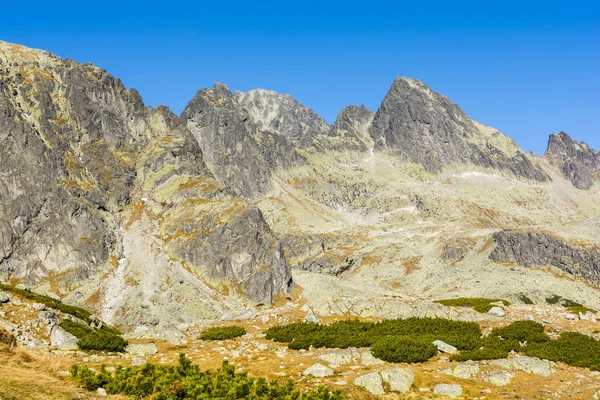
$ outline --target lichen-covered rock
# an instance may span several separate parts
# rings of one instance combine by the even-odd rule
[[[325,377],[330,376],[334,374],[334,370],[323,365],[319,363],[315,363],[315,364],[305,370],[303,373],[304,376],[310,375],[316,377]]]
[[[59,326],[55,326],[52,330],[50,337],[51,339],[51,345],[56,347],[62,351],[76,350],[78,348],[77,344],[78,340],[76,337]]]
[[[407,160],[422,165],[427,171],[438,172],[445,167],[455,164],[471,163],[481,167],[506,170],[517,176],[538,181],[547,181],[546,175],[533,164],[511,139],[488,127],[477,124],[468,117],[459,106],[453,103],[446,97],[434,92],[420,81],[406,78],[396,78],[374,117],[371,135],[375,141],[376,150],[388,151]]]
[[[356,386],[360,386],[365,388],[369,393],[376,395],[382,395],[386,393],[383,386],[383,381],[381,375],[377,372],[373,372],[368,374],[362,375],[354,379],[354,383]]]
[[[478,366],[474,364],[459,364],[453,369],[452,375],[458,378],[465,379],[471,379],[476,377],[480,370]]]
[[[499,263],[516,263],[527,267],[551,265],[561,269],[570,274],[582,277],[595,286],[600,286],[600,246],[594,245],[583,247],[570,245],[555,235],[551,233],[520,230],[504,230],[494,233],[493,237],[496,246],[490,255],[490,259]]]
[[[510,383],[510,381],[514,375],[515,374],[507,371],[502,371],[500,372],[494,373],[484,376],[483,379],[484,382],[488,382],[496,386],[504,386]]]
[[[450,354],[456,354],[458,350],[457,349],[457,348],[444,342],[440,340],[436,340],[432,343],[437,347],[438,351]]]
[[[453,397],[457,397],[461,395],[462,393],[462,388],[460,385],[454,384],[437,384],[434,388],[434,394],[440,395],[444,395],[452,398]]]
[[[600,180],[600,152],[593,150],[585,143],[579,143],[573,139],[565,132],[550,135],[547,148],[545,155],[555,161],[558,165],[562,173],[576,188],[584,190],[591,188],[594,183]]]
[[[6,303],[10,301],[10,299],[8,295],[5,292],[1,291],[0,292],[0,304],[2,303]]]
[[[381,370],[381,376],[384,382],[389,385],[389,390],[394,392],[405,393],[409,392],[414,381],[414,373],[410,369],[406,368],[392,368],[392,369]]]

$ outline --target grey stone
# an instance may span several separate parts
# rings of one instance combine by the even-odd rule
[[[535,318],[531,315],[524,315],[523,320],[528,321],[535,321]]]
[[[450,397],[457,397],[461,395],[462,393],[462,388],[460,385],[454,384],[437,384],[434,388],[434,394],[440,395],[444,395]]]
[[[512,359],[511,361],[514,369],[541,376],[548,376],[554,374],[556,371],[556,363],[550,361],[537,358],[535,357],[519,356]]]
[[[381,376],[384,382],[388,384],[391,391],[396,392],[403,393],[407,393],[409,392],[414,381],[414,373],[410,369],[406,368],[395,368],[391,369],[381,370]]]
[[[52,330],[50,335],[51,341],[51,346],[58,347],[59,350],[64,351],[69,351],[79,349],[77,345],[78,341],[77,337],[76,337],[59,326],[55,326]]]
[[[373,372],[368,374],[362,375],[354,379],[354,385],[363,387],[372,394],[377,395],[382,395],[386,393],[383,387],[383,381],[381,375],[377,372]]]
[[[32,308],[37,311],[41,311],[45,310],[46,307],[45,304],[39,303],[33,303]]]
[[[483,381],[488,382],[496,386],[504,386],[510,383],[510,381],[514,375],[513,373],[506,371],[502,371],[500,372],[494,373],[487,375],[483,377]]]
[[[302,374],[306,376],[310,375],[316,377],[325,377],[330,376],[334,374],[334,370],[323,365],[319,363],[315,363],[310,367],[305,370]]]
[[[363,365],[368,366],[382,364],[385,362],[373,356],[370,350],[365,350],[361,352],[360,353],[360,364]]]
[[[489,315],[498,316],[500,317],[505,316],[505,312],[503,308],[497,307],[492,307],[488,312]]]
[[[133,367],[145,365],[147,362],[144,358],[138,357],[133,357],[131,360],[131,366],[133,366]]]
[[[316,323],[320,323],[321,321],[319,317],[317,316],[316,315],[312,309],[309,309],[309,310],[307,314],[304,319],[304,321],[309,322]]]
[[[456,354],[458,350],[457,349],[457,348],[444,342],[440,340],[436,340],[432,343],[437,347],[438,351],[450,354]]]
[[[428,171],[436,172],[449,165],[460,163],[471,163],[488,168],[505,169],[518,176],[541,181],[548,180],[545,174],[535,167],[514,143],[510,144],[513,151],[508,153],[497,147],[461,109],[447,98],[433,91],[420,81],[406,78],[396,78],[375,115],[371,135],[375,141],[375,150],[388,151],[407,160],[421,165]],[[507,143],[511,143],[510,139],[499,133]]]
[[[107,392],[106,391],[104,388],[98,388],[97,390],[97,394],[102,397],[103,397],[107,396]]]
[[[548,233],[533,231],[510,229],[494,233],[493,236],[496,246],[490,255],[490,259],[499,263],[515,263],[527,267],[552,265],[572,275],[580,276],[595,286],[600,286],[600,246],[589,246],[585,248],[569,244],[555,235]]]
[[[10,299],[8,295],[5,292],[1,291],[0,292],[0,304],[2,303],[6,303],[10,301]]]
[[[471,379],[476,377],[480,370],[478,366],[473,364],[459,364],[453,369],[452,375],[458,378],[465,379]]]
[[[584,190],[590,189],[595,182],[597,182],[600,175],[600,152],[594,150],[584,143],[579,143],[570,137],[567,133],[561,132],[562,133],[550,135],[547,148],[545,155],[558,164],[564,177],[568,179],[576,188]]]

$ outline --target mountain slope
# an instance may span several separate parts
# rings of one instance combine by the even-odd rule
[[[254,302],[271,302],[278,292],[287,290],[291,275],[280,245],[266,224],[260,211],[217,183],[203,161],[201,149],[184,122],[164,108],[147,109],[135,90],[126,91],[121,82],[95,66],[63,60],[48,53],[0,42],[0,139],[2,143],[0,186],[2,259],[0,270],[4,279],[42,287],[70,301],[87,303],[111,323],[134,326],[166,325],[219,317],[230,308],[243,309],[244,297]]]

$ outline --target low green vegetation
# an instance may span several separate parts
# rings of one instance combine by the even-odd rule
[[[157,365],[149,363],[140,368],[128,367],[118,367],[114,373],[109,373],[104,367],[97,372],[90,369],[86,366],[73,365],[70,371],[75,383],[91,391],[104,388],[108,394],[123,394],[139,399],[167,400],[184,399],[240,399],[265,400],[278,399],[301,400],[341,400],[343,397],[340,391],[331,391],[324,387],[302,392],[291,379],[282,384],[277,381],[269,382],[263,378],[250,378],[246,372],[236,373],[234,366],[230,365],[225,360],[219,369],[202,371],[181,353],[178,365],[174,366]]]
[[[596,313],[596,310],[586,307],[579,303],[572,300],[563,298],[557,295],[553,295],[553,296],[546,298],[546,303],[553,305],[561,305],[566,308],[573,313],[577,314],[581,312],[583,314],[588,313],[586,312]]]
[[[231,339],[245,335],[247,333],[244,327],[237,326],[224,326],[220,327],[215,327],[209,328],[202,332],[199,338],[201,340],[226,340]]]
[[[66,331],[70,333],[79,339],[78,344],[79,348],[84,350],[110,351],[115,352],[123,352],[128,344],[128,342],[119,335],[117,331],[106,326],[98,329],[94,329],[74,322],[65,320],[60,323],[60,326]]]
[[[486,298],[457,298],[453,299],[448,299],[438,300],[434,302],[448,306],[452,306],[471,307],[476,311],[482,313],[486,313],[494,306],[490,303],[502,302],[505,306],[509,306],[511,304],[506,300],[502,299]]]
[[[476,323],[450,320],[438,318],[409,318],[374,322],[369,322],[354,320],[339,321],[328,325],[324,325],[307,322],[301,322],[280,326],[271,327],[265,331],[266,339],[288,343],[289,349],[307,349],[311,347],[341,348],[358,347],[371,347],[376,357],[391,362],[418,362],[427,360],[437,354],[436,348],[431,343],[436,340],[441,340],[460,349],[475,349],[480,343],[481,329]]]
[[[0,290],[13,293],[35,302],[43,304],[50,308],[72,315],[86,322],[92,322],[92,314],[86,310],[82,308],[65,304],[58,300],[48,296],[42,295],[26,290],[17,288],[11,285],[0,283]]]
[[[563,332],[558,339],[539,343],[533,343],[528,345],[526,351],[527,355],[565,363],[574,366],[592,369],[590,370],[600,371],[600,342],[589,336],[580,333],[572,332]]]
[[[489,335],[483,336],[479,325],[475,323],[450,320],[439,318],[409,318],[376,322],[368,322],[356,320],[338,321],[328,325],[305,322],[300,322],[268,328],[265,332],[267,339],[287,343],[290,349],[307,349],[311,347],[341,348],[358,347],[370,347],[374,356],[388,362],[402,362],[407,363],[424,362],[437,354],[437,349],[431,342],[439,340],[456,347],[460,352],[451,356],[451,360],[461,362],[469,360],[487,360],[505,358],[512,352],[516,352],[582,367],[593,369],[600,369],[600,342],[590,337],[576,333],[563,333],[559,339],[553,341],[544,331],[544,325],[534,321],[516,321],[507,326],[493,329]]]
[[[523,294],[522,293],[519,297],[519,300],[524,304],[531,305],[535,304],[534,303],[530,298]]]

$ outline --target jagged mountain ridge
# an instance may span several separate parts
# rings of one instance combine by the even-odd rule
[[[556,154],[543,157],[527,155],[507,136],[469,119],[459,107],[414,79],[397,78],[377,113],[352,105],[342,111],[332,126],[289,96],[262,90],[234,94],[223,84],[198,91],[179,118],[164,108],[147,109],[138,94],[95,66],[62,60],[47,53],[2,43],[2,126],[4,175],[0,183],[5,186],[2,214],[2,277],[60,294],[68,301],[87,302],[109,322],[146,330],[242,311],[247,304],[241,294],[255,302],[270,303],[278,293],[285,293],[291,285],[290,264],[296,268],[294,279],[317,309],[327,307],[327,298],[351,295],[361,297],[377,296],[442,297],[450,290],[476,295],[516,296],[521,291],[541,300],[561,280],[529,263],[521,268],[505,268],[489,254],[497,244],[491,234],[505,229],[552,230],[572,253],[582,243],[598,243],[594,216],[600,212],[600,202],[593,183],[583,192],[565,184],[565,171],[556,165]],[[577,279],[564,285],[565,294],[584,302],[595,292]],[[597,265],[563,270],[572,278],[596,276]],[[590,162],[581,162],[577,167],[587,171]],[[576,257],[578,264],[594,257]],[[570,162],[579,163],[579,158],[569,154]]]

